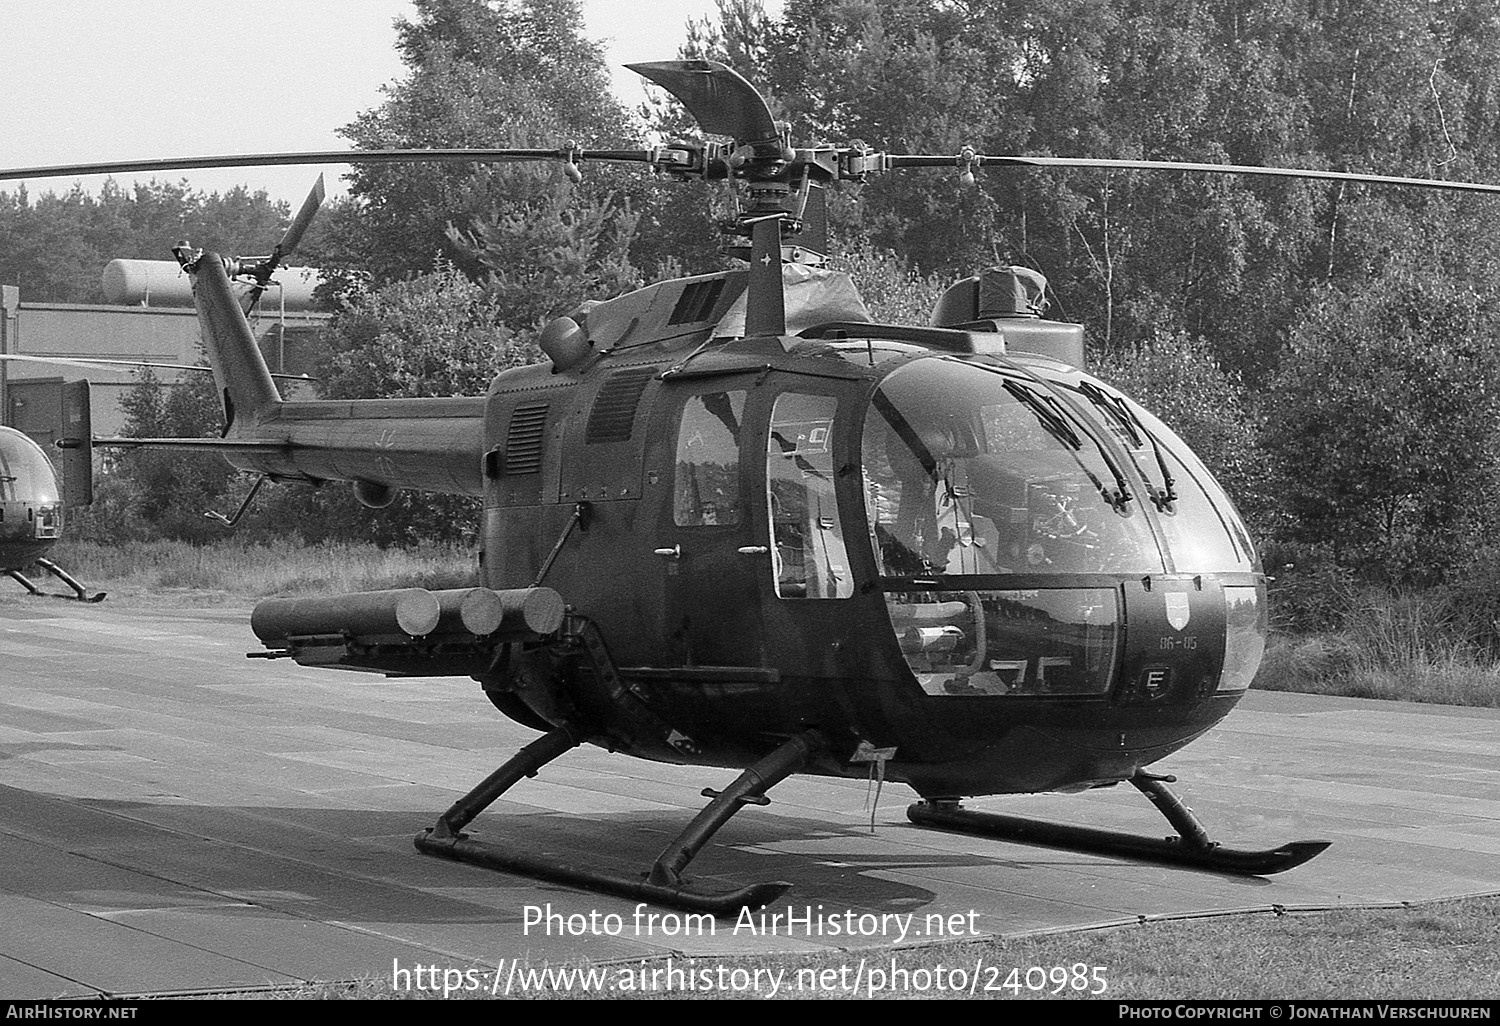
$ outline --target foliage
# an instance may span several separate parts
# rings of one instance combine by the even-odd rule
[[[199,542],[217,537],[221,529],[202,515],[225,504],[235,472],[219,457],[165,450],[131,449],[115,457],[109,473],[102,477],[95,507],[83,516],[80,526],[85,537],[104,534],[118,538],[149,532],[159,537]],[[173,386],[164,385],[150,369],[140,370],[138,383],[122,398],[125,437],[210,437],[218,435],[223,414],[211,374],[192,373]]]
[[[1264,446],[1274,465],[1274,487],[1288,515],[1281,532],[1291,541],[1328,547],[1334,561],[1369,578],[1403,584],[1437,584],[1476,546],[1495,510],[1499,357],[1491,344],[1498,323],[1491,302],[1421,266],[1402,266],[1347,292],[1324,290],[1294,334],[1270,393]]]
[[[324,398],[412,397],[482,394],[494,373],[503,368],[539,358],[535,347],[520,343],[501,323],[508,307],[495,287],[470,280],[450,265],[440,264],[434,271],[353,297],[336,316],[325,336],[328,354],[319,372]]]
[[[96,198],[77,185],[60,195],[51,191],[33,199],[23,185],[16,193],[0,193],[0,282],[19,285],[24,302],[103,303],[100,271],[110,259],[170,259],[169,248],[178,240],[189,239],[196,245],[229,253],[268,248],[284,229],[291,212],[287,204],[271,200],[265,192],[238,187],[223,194],[193,191],[184,183],[150,182],[125,190],[111,179],[105,182]]]
[[[586,140],[590,146],[622,145],[629,134],[628,119],[611,94],[601,48],[583,37],[578,0],[415,0],[416,19],[397,21],[398,48],[410,74],[387,88],[385,101],[342,130],[357,148],[440,147],[559,147],[568,139]],[[554,166],[447,164],[432,165],[357,165],[350,177],[350,194],[360,214],[348,223],[342,243],[343,258],[381,284],[428,271],[438,257],[476,275],[483,269],[476,250],[505,251],[501,238],[524,232],[538,214],[556,219],[574,192],[604,220],[616,220],[612,235],[628,237],[631,224],[617,172],[591,172],[584,185],[571,187]]]
[[[922,325],[928,323],[932,309],[947,283],[916,272],[893,253],[860,249],[839,254],[833,258],[831,266],[852,276],[874,320],[879,323],[912,324]]]
[[[775,109],[792,120],[796,137],[845,143],[858,137],[895,151],[953,153],[966,143],[983,152],[1272,164],[1422,175],[1493,176],[1500,127],[1492,53],[1500,26],[1493,0],[1398,1],[1370,11],[1361,6],[1186,0],[1161,5],[1129,0],[1012,0],[973,5],[934,0],[789,0],[779,18],[767,17],[754,0],[722,0],[717,24],[700,27],[689,43],[694,53],[732,60],[770,93]],[[949,180],[923,175],[883,175],[844,205],[844,226],[928,272],[950,277],[995,261],[1043,268],[1064,300],[1063,315],[1083,322],[1103,350],[1178,332],[1209,339],[1220,362],[1258,384],[1274,370],[1281,341],[1318,285],[1364,275],[1371,254],[1400,246],[1412,233],[1442,232],[1463,223],[1457,211],[1417,190],[1394,192],[1308,182],[1091,170],[982,172],[978,189],[962,193]]]
[[[631,263],[629,251],[637,220],[627,206],[620,206],[616,197],[578,198],[553,195],[527,207],[510,210],[487,222],[480,223],[462,240],[470,253],[490,274],[488,286],[507,324],[522,334],[550,318],[572,310],[585,300],[609,298],[644,284],[639,273]]]
[[[542,323],[587,299],[604,298],[641,283],[630,257],[638,220],[633,197],[649,197],[652,189],[606,168],[574,186],[554,166],[445,164],[429,166],[363,165],[350,178],[350,199],[324,250],[333,267],[339,308],[328,336],[330,352],[322,392],[330,398],[480,395],[498,370],[538,358],[532,342]],[[627,117],[610,93],[601,47],[585,39],[577,0],[416,0],[414,19],[398,21],[398,48],[409,74],[387,89],[385,101],[343,129],[356,147],[560,147],[568,139],[586,140],[590,146],[622,145],[630,133]],[[421,538],[455,542],[473,535],[478,503],[460,497],[399,494],[392,507],[372,513],[358,507],[340,490],[278,498],[280,514],[300,524],[307,538],[368,536],[384,544],[409,544]]]

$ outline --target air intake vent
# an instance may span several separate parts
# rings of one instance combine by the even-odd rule
[[[652,366],[628,369],[615,373],[604,385],[594,403],[586,429],[585,441],[589,444],[607,443],[628,441],[632,435],[634,417],[643,391],[656,372]]]
[[[720,278],[709,281],[695,282],[685,286],[668,321],[669,325],[700,322],[708,319],[723,289],[724,279]]]
[[[512,415],[507,436],[504,463],[506,475],[534,474],[540,471],[543,441],[549,408],[548,404],[530,404],[517,407]]]

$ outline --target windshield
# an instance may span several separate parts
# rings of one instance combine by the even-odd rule
[[[1232,503],[1193,452],[1170,428],[1126,396],[1079,372],[1061,373],[1038,367],[1040,373],[1049,373],[1055,387],[1103,430],[1113,434],[1121,448],[1128,452],[1140,475],[1176,572],[1247,572],[1256,569],[1257,560],[1249,535]]]
[[[26,501],[42,503],[55,503],[58,499],[54,472],[43,451],[26,436],[17,431],[0,428],[0,501]]]
[[[1139,500],[1084,419],[1037,381],[1023,373],[940,358],[918,359],[888,375],[878,388],[865,421],[862,447],[866,503],[882,576],[905,577],[1063,572],[1152,573],[1166,569]]]

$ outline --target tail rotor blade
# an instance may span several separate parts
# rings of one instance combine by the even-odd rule
[[[326,196],[324,176],[320,173],[313,187],[276,248],[275,252],[278,257],[283,258],[290,256],[295,250],[306,230],[313,220]]]
[[[256,282],[247,294],[244,308],[247,314],[252,310],[267,286],[273,273],[295,250],[317,213],[326,195],[324,176],[320,174],[298,212],[269,257],[254,269]]]

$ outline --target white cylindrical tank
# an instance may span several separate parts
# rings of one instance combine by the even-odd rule
[[[132,259],[114,259],[103,269],[102,286],[106,301],[114,305],[192,306],[191,284],[188,276],[175,261],[159,261]],[[262,312],[280,309],[284,298],[286,310],[305,311],[316,309],[313,293],[322,280],[318,269],[301,267],[284,267],[277,270],[260,301]]]

